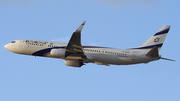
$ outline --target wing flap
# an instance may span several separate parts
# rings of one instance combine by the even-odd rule
[[[80,56],[68,56],[64,59],[69,60],[75,60],[84,59]]]
[[[77,49],[72,49],[77,52],[84,53],[83,50]]]

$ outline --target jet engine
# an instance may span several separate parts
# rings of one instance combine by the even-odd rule
[[[65,53],[66,51],[62,49],[52,49],[50,52],[50,54],[54,57],[60,58],[64,58],[65,57]]]
[[[81,67],[83,64],[84,66],[83,62],[74,61],[70,60],[66,60],[65,63],[67,66],[77,67]]]

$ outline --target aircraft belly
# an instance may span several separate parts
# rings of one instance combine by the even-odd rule
[[[134,60],[132,60],[131,57],[118,57],[119,60],[118,65],[123,65],[132,64],[136,61]]]
[[[125,60],[125,58],[121,59],[118,59],[120,58],[116,55],[100,54],[91,54],[90,57],[91,55],[91,60],[93,60],[95,62],[99,62],[107,64],[115,64],[119,65],[123,63]],[[90,59],[89,57],[88,59]]]

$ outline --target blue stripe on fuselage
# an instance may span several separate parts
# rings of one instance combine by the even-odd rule
[[[32,55],[37,56],[42,56],[48,53],[53,49],[66,49],[66,46],[61,46],[63,47],[56,47],[48,48],[37,51],[32,54]],[[107,48],[109,47],[105,47],[93,46],[83,46],[83,48]]]
[[[142,47],[134,48],[130,48],[133,49],[148,49],[152,48],[156,46],[159,48],[160,47],[162,47],[163,43],[161,44],[154,45]]]
[[[51,48],[48,48],[37,51],[32,54],[32,55],[37,56],[42,56],[47,53],[51,51],[53,49],[55,49],[60,48],[65,49],[65,47],[55,47]]]
[[[32,55],[37,56],[42,56],[48,53],[53,49],[66,49],[66,46],[61,46],[63,47],[56,47],[48,48],[37,51],[32,54]],[[148,46],[135,48],[130,48],[133,49],[149,49],[154,47],[155,46],[159,47],[157,48],[162,47],[163,43],[161,44],[160,44]],[[106,47],[92,46],[83,46],[83,48],[108,48],[110,47]],[[112,49],[112,48],[111,47],[111,49]]]

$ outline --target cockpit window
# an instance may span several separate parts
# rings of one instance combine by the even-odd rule
[[[10,42],[13,43],[15,43],[15,41]]]
[[[24,41],[27,42],[29,42],[29,40]]]

